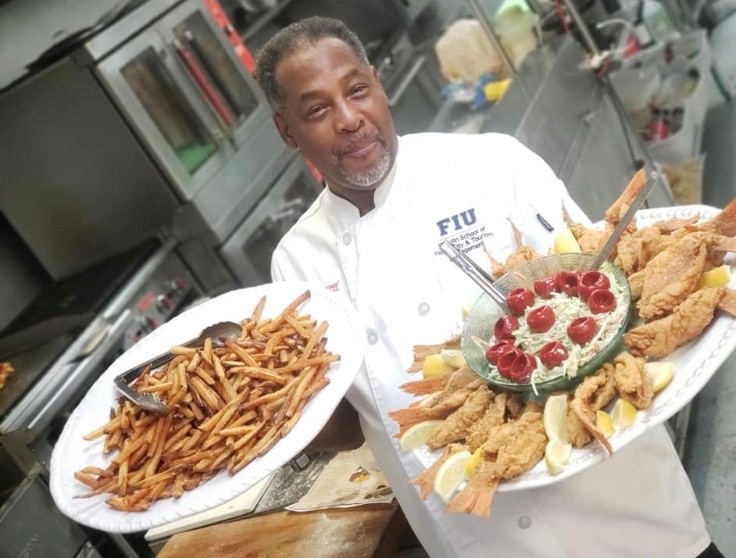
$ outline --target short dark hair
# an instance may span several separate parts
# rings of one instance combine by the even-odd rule
[[[255,78],[263,90],[272,110],[276,111],[280,109],[284,100],[284,93],[276,78],[276,71],[278,66],[283,59],[294,52],[305,43],[314,44],[324,38],[336,38],[348,45],[358,57],[366,63],[370,64],[365,49],[357,35],[338,19],[315,16],[293,23],[281,30],[270,39],[258,53],[256,63]]]

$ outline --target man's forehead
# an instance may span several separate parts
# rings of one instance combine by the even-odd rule
[[[316,39],[304,38],[298,41],[290,51],[283,56],[277,67],[277,74],[281,68],[286,67],[309,65],[320,65],[328,59],[332,60],[336,59],[344,61],[347,63],[353,62],[356,66],[366,66],[365,62],[355,52],[348,44],[338,38],[329,36]]]
[[[279,63],[276,74],[277,79],[281,85],[287,97],[296,98],[307,96],[316,92],[329,84],[339,83],[349,80],[354,76],[370,74],[370,67],[360,58],[353,51],[348,45],[338,39],[330,38],[321,40],[316,43],[309,41],[304,41],[301,48],[296,48]]]

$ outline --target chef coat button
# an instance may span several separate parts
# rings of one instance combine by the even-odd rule
[[[532,521],[530,517],[526,515],[522,515],[518,520],[518,526],[522,529],[526,529],[530,527]]]
[[[419,306],[418,309],[419,315],[423,316],[428,314],[430,309],[430,305],[426,302],[422,302]]]
[[[352,239],[350,233],[344,233],[342,237],[342,240],[345,245],[349,245],[350,244]]]
[[[376,332],[375,331],[371,329],[372,330],[368,330],[368,334],[367,338],[370,345],[374,345],[376,344],[378,340],[378,336]]]

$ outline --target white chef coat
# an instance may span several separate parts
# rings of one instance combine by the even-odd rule
[[[514,249],[511,221],[524,233],[524,242],[545,253],[554,238],[535,217],[537,212],[559,230],[562,226],[561,202],[578,222],[588,221],[548,166],[514,138],[499,134],[466,135],[418,134],[400,137],[397,161],[388,177],[375,193],[375,209],[361,218],[355,206],[325,190],[282,240],[272,259],[273,280],[313,280],[348,297],[359,313],[369,342],[364,365],[347,396],[359,414],[363,432],[423,547],[434,557],[641,557],[694,558],[711,542],[689,481],[664,427],[657,427],[599,465],[548,487],[496,494],[490,520],[443,512],[444,505],[434,494],[423,502],[409,481],[424,469],[412,452],[399,452],[395,436],[398,427],[387,416],[388,411],[407,406],[412,398],[397,387],[411,378],[405,371],[412,360],[413,345],[441,342],[460,327],[461,308],[478,295],[478,287],[437,250],[441,239],[458,240],[481,265],[490,265],[480,243],[484,242],[501,261]]]

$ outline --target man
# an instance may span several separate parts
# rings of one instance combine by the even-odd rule
[[[444,504],[434,495],[423,503],[410,480],[424,469],[411,452],[399,452],[388,412],[407,405],[410,398],[397,387],[409,379],[405,372],[415,344],[442,342],[459,325],[460,309],[477,294],[471,281],[455,268],[437,248],[439,241],[449,239],[483,262],[483,242],[499,257],[505,257],[513,247],[512,221],[524,234],[525,243],[545,252],[553,238],[537,219],[532,204],[555,226],[562,227],[561,202],[579,222],[587,220],[548,166],[513,138],[499,135],[418,134],[397,138],[384,91],[357,38],[339,21],[312,17],[282,30],[264,46],[258,57],[256,76],[271,104],[274,121],[284,141],[314,163],[328,186],[279,245],[271,261],[274,280],[313,280],[349,298],[365,326],[368,343],[364,366],[347,396],[359,414],[362,430],[420,541],[432,557],[516,556],[553,558],[593,556],[693,558],[705,550],[710,541],[692,489],[665,430],[659,426],[602,463],[567,480],[539,489],[497,494],[490,520],[444,512]]]

